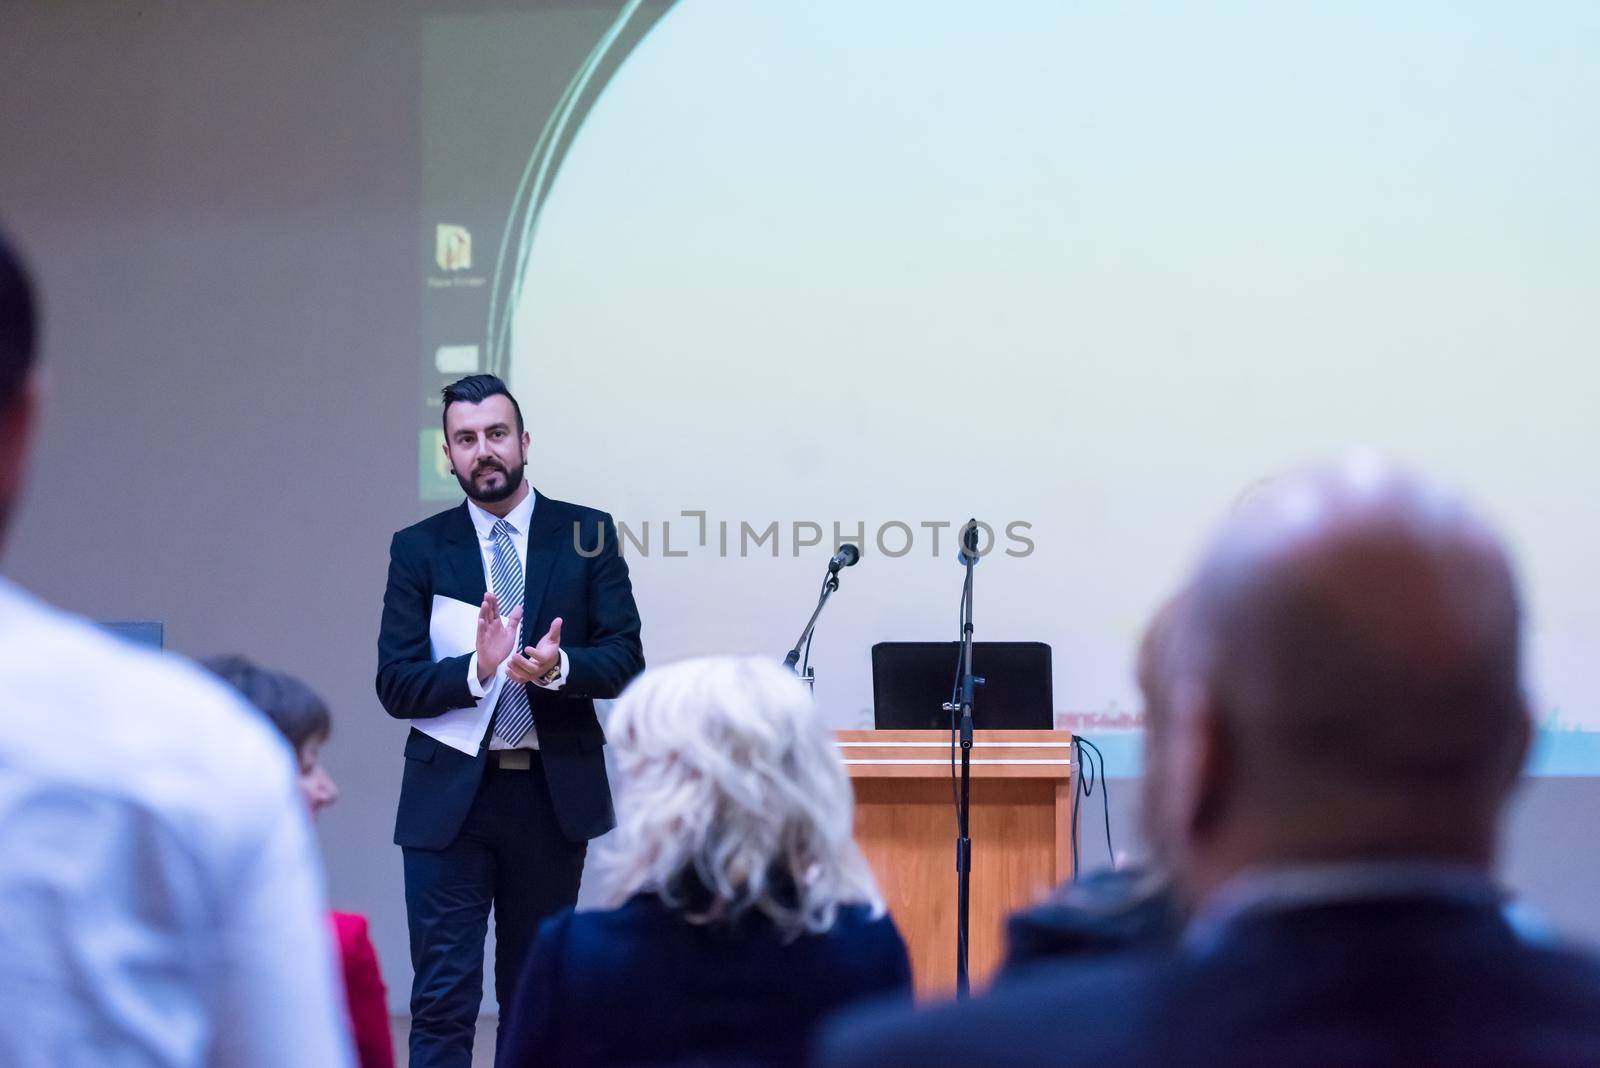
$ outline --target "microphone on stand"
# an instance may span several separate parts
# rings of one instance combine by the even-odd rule
[[[809,644],[816,623],[829,597],[839,586],[839,573],[843,568],[855,565],[860,559],[860,550],[856,545],[845,543],[830,560],[817,605],[802,633],[784,659],[784,667],[797,672],[808,685],[814,685],[814,673],[809,667]],[[802,650],[804,650],[806,663],[802,664]]]
[[[969,951],[971,868],[970,810],[971,750],[974,744],[973,710],[976,686],[985,681],[973,674],[973,570],[981,558],[978,548],[978,522],[972,517],[961,529],[958,559],[965,569],[961,606],[960,656],[958,670],[957,700],[944,706],[944,710],[959,718],[952,723],[953,746],[958,736],[960,751],[960,772],[957,817],[956,869],[957,873],[957,917],[956,989],[958,1000],[970,996]]]
[[[974,564],[981,562],[982,556],[978,549],[978,524],[976,519],[972,518],[962,526],[960,534],[960,547],[958,551],[958,563],[964,566],[970,563]]]

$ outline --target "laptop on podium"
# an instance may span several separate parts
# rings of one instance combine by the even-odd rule
[[[875,727],[881,730],[952,729],[953,715],[943,709],[959,679],[960,642],[880,642],[871,647]],[[1050,729],[1054,727],[1051,646],[1041,642],[973,642],[973,674],[986,680],[974,690],[974,729]]]

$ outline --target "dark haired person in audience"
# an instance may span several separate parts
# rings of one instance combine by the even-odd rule
[[[377,693],[386,713],[410,722],[393,840],[401,847],[413,971],[410,1068],[468,1068],[481,1007],[485,936],[491,908],[495,919],[495,988],[501,1003],[513,1002],[516,978],[541,919],[576,903],[588,842],[613,827],[614,817],[595,699],[613,699],[644,666],[639,615],[610,515],[538,494],[524,478],[531,440],[520,407],[499,378],[481,373],[460,379],[442,390],[444,452],[467,500],[394,534],[378,642]]]
[[[287,674],[266,670],[239,656],[222,656],[202,660],[202,665],[239,691],[244,698],[269,719],[293,748],[298,765],[300,790],[308,810],[314,815],[338,799],[338,788],[321,761],[321,751],[331,732],[331,718],[325,702],[303,682]],[[348,1010],[360,1068],[392,1068],[394,1061],[385,989],[364,916],[333,911],[331,918],[337,939]]]
[[[1182,910],[1154,828],[1146,826],[1145,837],[1151,856],[1140,864],[1090,873],[1062,886],[1036,906],[1016,912],[1006,922],[1006,952],[996,981],[1010,980],[1030,971],[1035,965],[1133,951],[1165,951],[1174,948],[1182,928]],[[1137,658],[1137,678],[1144,704],[1145,773],[1142,780],[1144,800],[1141,811],[1148,817],[1155,809],[1153,793],[1165,776],[1168,708],[1175,653],[1173,634],[1182,598],[1171,598],[1157,612],[1146,629]]]
[[[218,681],[181,660],[126,644],[0,580],[0,1006],[0,1066],[339,1066],[350,1060],[343,1013],[339,1013],[319,867],[288,752],[275,732]],[[26,469],[38,402],[34,373],[36,323],[30,286],[19,261],[0,237],[0,538],[7,533]]]
[[[790,672],[765,659],[705,658],[649,671],[628,689],[613,711],[610,726],[617,760],[619,828],[597,853],[598,877],[610,911],[563,913],[543,924],[510,1012],[498,1068],[556,1065],[786,1065],[804,1063],[813,1028],[826,1014],[861,997],[910,992],[910,969],[904,942],[883,909],[873,878],[852,837],[853,793],[832,736],[821,722],[806,689]]]
[[[1207,553],[1180,611],[1166,765],[1152,816],[1191,916],[1176,954],[1123,956],[1043,970],[969,1004],[913,1017],[879,1015],[842,1022],[830,1035],[822,1063],[845,1066],[1189,1064],[1280,1065],[1600,1065],[1600,963],[1588,956],[1527,942],[1506,920],[1492,869],[1506,800],[1527,752],[1531,732],[1520,659],[1521,613],[1515,579],[1499,539],[1452,496],[1369,457],[1357,458],[1279,479],[1241,506]]]

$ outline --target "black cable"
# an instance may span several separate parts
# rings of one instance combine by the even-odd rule
[[[1072,865],[1072,881],[1076,882],[1080,876],[1078,820],[1078,800],[1081,789],[1082,769],[1082,752],[1078,738],[1075,734],[1072,741],[1072,749],[1075,763],[1070,822],[1070,834]]]
[[[1114,871],[1116,862],[1109,817],[1109,790],[1103,754],[1093,742],[1074,734],[1072,744],[1078,767],[1071,814],[1071,841],[1074,881],[1078,876],[1080,852],[1078,797],[1092,798],[1097,782],[1102,796],[1104,823],[1109,862]]]
[[[1103,754],[1093,742],[1086,742],[1094,752],[1099,765],[1099,777],[1103,808],[1103,815],[1108,854],[1108,859],[1114,871],[1118,865],[1112,841],[1111,828],[1109,816],[1109,781],[1107,776]]]
[[[803,680],[809,668],[809,654],[814,633],[814,629],[807,634],[799,675]],[[835,575],[831,573],[823,581],[822,587],[824,591],[833,592],[828,590],[829,584],[835,580]]]
[[[958,838],[960,831],[960,805],[956,764],[959,741],[959,730],[961,687],[964,663],[961,651],[970,619],[972,573],[970,567],[964,579],[958,615],[957,661],[949,706],[951,711],[950,730],[950,774],[953,814],[956,818]],[[968,955],[970,932],[962,932],[958,923],[958,938],[957,949],[958,959],[966,959]]]
[[[957,660],[950,701],[950,774],[953,810],[959,819],[959,803],[956,766],[958,744],[959,696],[963,662],[962,661],[960,645],[964,638],[967,619],[970,573],[964,581],[958,615],[958,639]]]

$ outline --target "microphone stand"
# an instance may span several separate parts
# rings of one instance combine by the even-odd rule
[[[797,672],[808,687],[814,688],[814,671],[809,665],[809,647],[814,627],[831,594],[839,588],[838,571],[831,568],[823,582],[819,599],[816,607],[797,641],[785,657],[784,666],[790,670]],[[805,654],[805,663],[801,665],[802,647]]]
[[[970,762],[973,743],[973,711],[976,686],[985,682],[972,673],[973,615],[973,577],[977,556],[974,548],[963,553],[966,574],[963,588],[961,612],[961,669],[958,702],[943,705],[945,711],[959,714],[960,780],[957,809],[958,835],[956,846],[956,867],[958,883],[956,968],[956,991],[958,999],[970,996],[968,958],[970,919],[971,862],[972,851],[969,830],[971,769]]]

